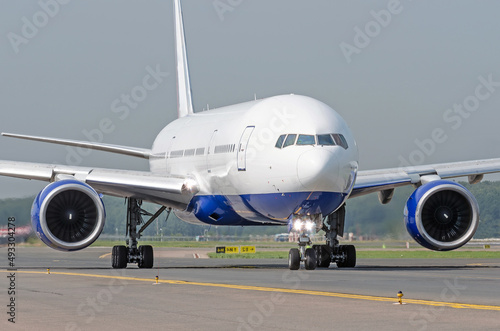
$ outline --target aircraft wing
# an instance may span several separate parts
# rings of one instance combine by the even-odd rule
[[[394,168],[377,170],[359,171],[357,177],[352,193],[350,197],[356,197],[376,192],[384,192],[391,195],[394,188],[407,185],[424,183],[430,179],[440,178],[445,179],[468,176],[469,183],[473,184],[482,180],[484,174],[488,174],[500,172],[500,158],[494,159],[469,161],[407,167]]]
[[[78,147],[97,150],[108,152],[143,158],[149,159],[152,155],[151,150],[139,148],[123,146],[94,142],[63,139],[44,137],[17,134],[9,133],[2,133],[2,136],[35,141]]]
[[[59,179],[72,178],[86,183],[99,193],[120,197],[130,197],[159,204],[181,210],[185,209],[191,199],[199,190],[197,184],[193,178],[169,177],[149,172],[98,168],[56,165],[10,161],[0,161],[0,175],[4,176],[43,181],[52,182]]]

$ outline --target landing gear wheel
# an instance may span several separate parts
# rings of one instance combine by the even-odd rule
[[[112,250],[112,267],[116,269],[122,269],[127,267],[128,259],[128,251],[126,247],[127,246],[114,246]]]
[[[345,251],[347,256],[347,260],[346,267],[351,268],[355,267],[356,263],[356,253],[355,246],[351,245],[347,245],[343,247],[345,247]]]
[[[300,254],[298,249],[296,248],[292,248],[289,252],[289,256],[288,261],[290,271],[291,270],[298,270],[300,266]]]
[[[340,268],[351,268],[355,267],[356,263],[356,251],[354,246],[352,245],[342,245],[340,246],[339,247],[339,252],[342,256],[343,254],[343,259],[337,261],[337,266]]]
[[[142,245],[144,246],[139,246],[140,261],[138,263],[138,267],[141,268],[152,268],[154,259],[152,246],[148,245]]]
[[[317,260],[316,251],[312,248],[307,248],[305,252],[305,269],[308,270],[312,270],[316,269],[317,264]]]
[[[315,248],[317,259],[317,267],[323,268],[327,268],[330,266],[331,260],[331,256],[329,252],[329,247],[326,245],[313,245],[314,250]]]

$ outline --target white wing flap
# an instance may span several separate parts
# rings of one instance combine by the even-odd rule
[[[44,164],[30,163],[19,162],[9,161],[0,161],[0,175],[5,176],[18,178],[25,179],[30,179],[44,181],[50,181],[53,176],[53,166],[48,165]]]
[[[147,172],[129,171],[106,169],[95,169],[87,175],[85,182],[91,186],[97,191],[104,194],[121,197],[131,197],[175,208],[181,210],[185,209],[194,195],[198,191],[187,184],[188,180],[184,178],[168,177]]]
[[[37,180],[51,182],[58,179],[61,176],[69,176],[86,183],[95,189],[97,192],[118,197],[132,197],[170,207],[182,210],[185,209],[190,200],[199,191],[195,182],[189,178],[169,177],[149,172],[96,168],[78,167],[9,161],[0,161],[0,175],[19,178]]]
[[[480,160],[429,165],[410,167],[363,171],[359,171],[353,191],[350,197],[355,197],[385,190],[401,186],[420,183],[423,176],[432,175],[436,175],[443,179],[455,178],[460,177],[469,176],[471,183],[476,177],[481,175],[500,172],[500,159],[490,159],[486,160]]]

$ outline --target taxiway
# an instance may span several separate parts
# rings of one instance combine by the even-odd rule
[[[289,271],[285,260],[194,259],[193,254],[204,255],[205,251],[197,249],[159,248],[155,250],[155,267],[149,270],[133,267],[114,271],[110,266],[109,248],[92,247],[80,252],[68,253],[55,251],[45,247],[18,247],[16,257],[16,324],[9,323],[7,313],[9,276],[6,248],[0,248],[3,278],[0,304],[5,311],[0,322],[1,329],[102,330],[104,326],[110,329],[132,330],[145,329],[184,330],[375,330],[424,330],[428,329],[455,330],[467,329],[498,330],[500,318],[500,260],[492,259],[381,259],[359,260],[355,269],[326,269]],[[403,305],[397,304],[397,291],[403,291]]]

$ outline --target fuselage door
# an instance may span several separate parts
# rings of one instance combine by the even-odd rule
[[[253,126],[250,126],[246,127],[240,139],[238,147],[237,155],[237,159],[238,171],[246,171],[246,165],[247,149],[249,140],[252,133],[255,127]]]
[[[172,147],[176,137],[174,135],[168,142],[166,148],[165,158],[166,164],[166,173],[169,174],[171,173],[172,169],[171,170],[172,166],[170,160],[170,153],[172,149]]]
[[[212,172],[213,162],[214,153],[215,145],[215,138],[218,132],[218,130],[214,130],[209,143],[207,151],[207,170],[210,174]]]

